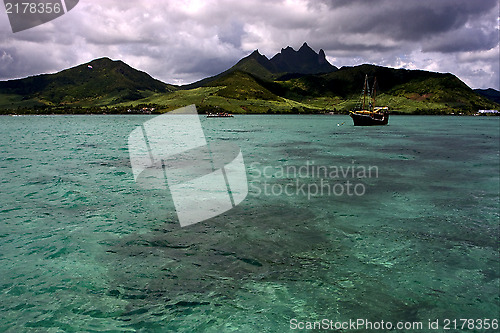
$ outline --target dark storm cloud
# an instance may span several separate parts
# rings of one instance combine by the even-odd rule
[[[498,31],[485,32],[480,29],[466,29],[462,30],[457,30],[447,33],[445,37],[434,40],[432,38],[424,44],[423,51],[426,52],[439,52],[443,53],[464,52],[482,50],[489,50],[495,47],[498,43],[499,36]]]
[[[430,38],[434,35],[456,30],[462,27],[485,14],[490,14],[497,4],[498,0],[483,0],[479,1],[463,0],[430,0],[408,1],[389,0],[363,1],[332,0],[323,2],[335,13],[336,8],[345,14],[337,18],[338,32],[343,33],[362,33],[371,32],[400,41],[421,41]]]
[[[32,29],[15,34],[11,33],[6,14],[0,17],[0,80],[57,71],[104,56],[122,60],[136,68],[148,72],[154,77],[170,83],[189,83],[223,71],[257,48],[269,58],[288,45],[298,49],[305,41],[317,51],[322,48],[335,66],[354,65],[367,62],[393,67],[415,68],[454,73],[471,85],[498,87],[498,0],[420,0],[416,1],[396,0],[280,0],[276,1],[254,0],[165,0],[161,1],[139,0],[132,1],[114,0],[101,1],[84,0],[67,15]]]

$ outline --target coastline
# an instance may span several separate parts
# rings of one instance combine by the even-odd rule
[[[3,113],[3,110],[0,110],[0,116],[56,116],[79,115],[97,116],[98,115],[115,115],[150,116],[161,115],[170,111],[154,113],[134,113],[112,112],[73,112],[51,113],[36,113],[32,112],[20,113],[15,112]],[[427,112],[423,110],[420,112],[408,112],[394,111],[389,114],[392,116],[451,116],[460,117],[464,116],[496,117],[500,116],[500,113],[490,114],[466,113],[431,112]],[[233,116],[243,116],[260,115],[271,116],[275,115],[280,116],[287,116],[291,115],[302,116],[348,116],[348,113],[294,113],[291,112],[287,113],[234,113]],[[199,116],[205,116],[208,114],[199,112]]]

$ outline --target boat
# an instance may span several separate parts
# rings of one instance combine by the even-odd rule
[[[229,113],[224,112],[221,112],[217,113],[208,113],[207,118],[224,117],[233,117],[233,115]]]
[[[374,79],[374,83],[372,93],[370,93],[368,83],[368,75],[365,76],[365,81],[362,95],[358,104],[354,110],[350,111],[349,115],[353,118],[354,126],[363,126],[384,125],[388,125],[389,115],[389,111],[388,107],[375,107],[376,95],[376,78]]]

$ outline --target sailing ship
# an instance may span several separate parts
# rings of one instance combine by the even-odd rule
[[[383,125],[387,125],[389,117],[388,107],[375,107],[376,95],[376,77],[374,80],[373,88],[371,94],[368,85],[368,75],[366,75],[362,95],[358,104],[354,110],[350,111],[349,115],[350,115],[354,122],[354,126],[362,126]]]

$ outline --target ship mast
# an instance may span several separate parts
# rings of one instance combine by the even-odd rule
[[[377,80],[376,82],[376,78],[375,76],[372,90],[372,111],[375,111],[376,92],[376,86]]]
[[[365,79],[363,91],[363,101],[362,110],[365,110],[366,99],[368,87],[368,76],[366,73],[365,78]]]

